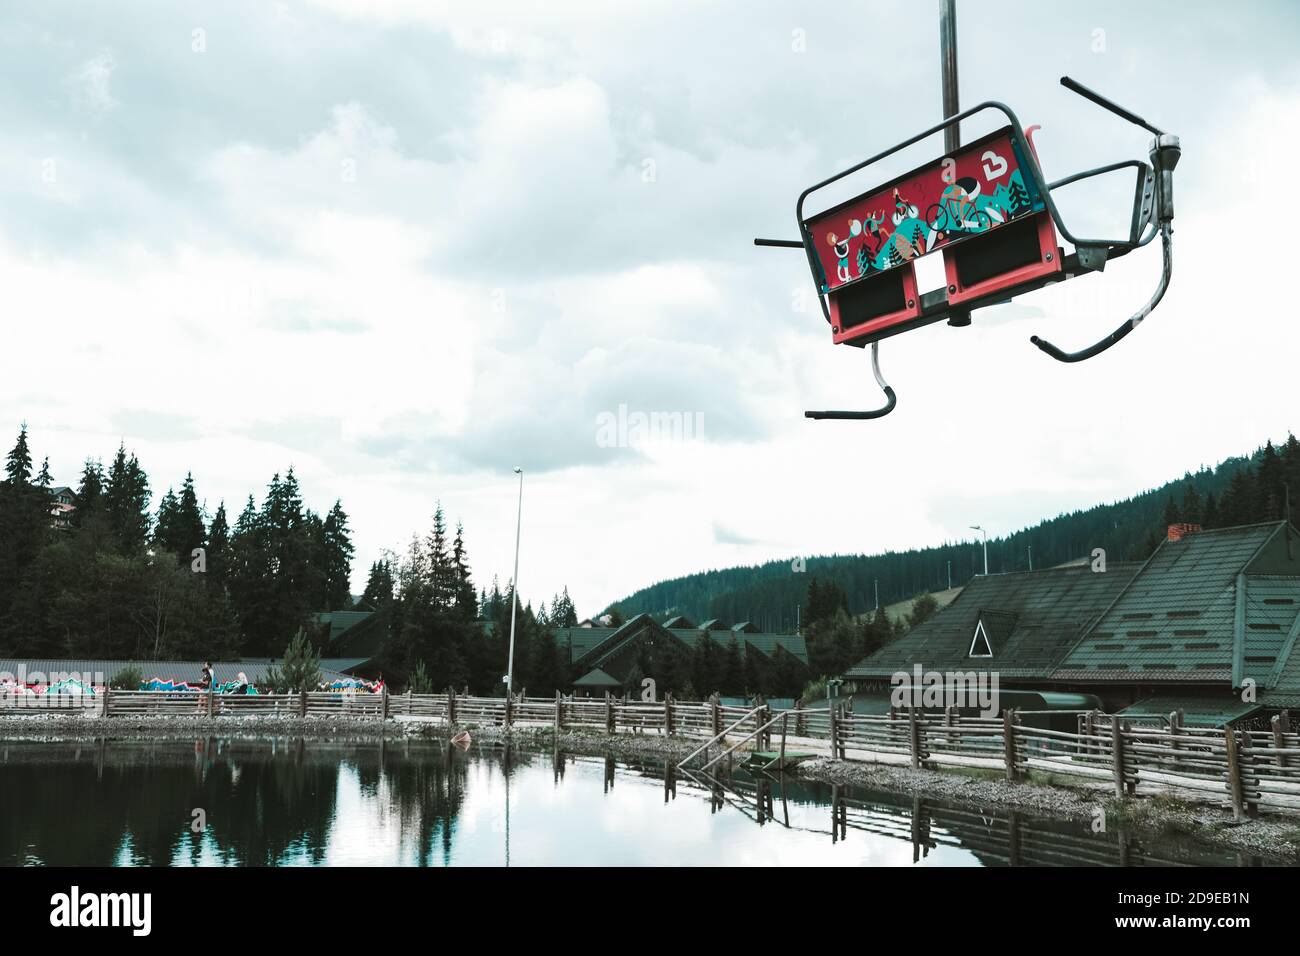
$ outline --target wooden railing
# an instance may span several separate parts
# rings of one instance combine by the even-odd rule
[[[958,716],[953,708],[943,712],[899,711],[884,715],[853,715],[839,706],[815,710],[795,708],[783,725],[791,739],[840,759],[870,760],[882,757],[921,767],[965,766],[999,770],[1011,781],[1032,773],[1069,776],[1103,783],[1117,795],[1169,793],[1222,803],[1242,817],[1266,808],[1300,811],[1300,738],[1288,716],[1274,718],[1268,729],[1183,727],[1176,713],[1163,726],[1144,726],[1096,712],[1079,714],[1073,732],[1033,726],[1033,715],[1009,711],[996,718]],[[774,719],[775,712],[765,704],[750,708],[722,705],[716,698],[704,701],[630,701],[613,698],[531,697],[494,698],[455,693],[390,695],[386,689],[379,694],[348,691],[253,695],[232,695],[110,690],[97,695],[44,697],[0,695],[0,714],[66,712],[108,717],[329,716],[381,720],[391,717],[427,718],[449,724],[594,730],[612,734],[658,734],[697,739],[751,737]]]

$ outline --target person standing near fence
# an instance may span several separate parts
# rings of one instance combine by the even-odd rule
[[[211,692],[214,676],[212,665],[210,661],[205,661],[204,665],[201,672],[200,689],[200,695],[198,705],[198,713],[204,713],[205,709],[205,698]]]

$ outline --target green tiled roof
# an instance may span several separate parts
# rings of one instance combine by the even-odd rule
[[[1094,573],[1089,566],[1072,566],[1036,571],[974,577],[953,602],[929,620],[855,665],[844,676],[849,679],[887,678],[898,671],[910,671],[916,663],[929,670],[996,670],[1004,678],[1044,678],[1088,626],[1111,602],[1137,571],[1137,564],[1112,562],[1105,573]],[[993,658],[971,658],[969,652],[977,623],[982,620],[993,651]]]
[[[316,616],[318,622],[322,624],[329,624],[330,630],[328,638],[330,642],[336,641],[342,634],[371,616],[373,612],[368,610],[364,611],[354,611],[341,610],[328,612],[319,612]]]
[[[617,688],[622,686],[620,682],[601,669],[595,668],[574,682],[574,686],[583,687]]]
[[[781,647],[807,666],[808,660],[806,642],[802,635],[787,635],[741,632],[728,629],[711,631],[690,627],[669,629],[653,621],[649,614],[642,613],[635,616],[618,628],[570,628],[557,631],[557,641],[563,644],[566,640],[570,642],[570,662],[596,668],[626,647],[627,641],[639,638],[647,629],[672,636],[692,651],[700,640],[706,637],[724,649],[734,637],[743,653],[753,649],[769,658]]]
[[[617,628],[599,627],[575,627],[555,629],[557,644],[563,646],[567,643],[569,647],[569,655],[570,663],[576,662],[616,632]]]
[[[1182,711],[1184,726],[1203,727],[1220,727],[1251,714],[1262,708],[1260,703],[1243,703],[1234,693],[1221,696],[1161,696],[1141,700],[1117,712],[1118,716],[1138,721],[1149,722],[1168,717],[1171,712]]]
[[[1103,616],[1072,649],[1052,676],[1058,680],[1100,680],[1130,682],[1228,682],[1237,687],[1245,676],[1266,687],[1276,670],[1288,630],[1300,608],[1300,577],[1276,572],[1288,570],[1286,554],[1278,554],[1281,522],[1190,533],[1178,541],[1164,541]],[[1300,572],[1300,561],[1291,563]]]

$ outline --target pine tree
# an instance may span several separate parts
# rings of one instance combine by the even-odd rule
[[[392,562],[385,557],[371,563],[365,588],[361,597],[360,604],[369,609],[376,611],[388,606],[392,602],[394,595],[394,578]]]
[[[178,541],[178,501],[170,486],[161,499],[153,533],[155,549],[159,552],[179,556],[180,552]]]
[[[351,604],[350,582],[351,566],[354,549],[350,539],[347,515],[337,499],[323,523],[324,573],[327,610],[346,608]]]
[[[32,481],[32,458],[28,443],[27,427],[23,423],[15,445],[7,457],[4,480],[0,482],[0,618],[8,610],[26,575],[49,538],[51,523],[48,462],[42,468],[36,482]],[[10,629],[19,634],[32,623],[11,614],[8,624]]]
[[[195,490],[192,474],[187,472],[177,504],[174,550],[183,563],[189,563],[192,559],[194,550],[205,547],[206,535],[204,515]]]
[[[430,599],[435,610],[441,612],[449,611],[454,606],[456,585],[455,573],[447,546],[445,517],[440,502],[436,506],[433,518],[433,525],[427,540],[428,554],[428,569],[430,589]]]
[[[560,595],[553,600],[551,616],[552,624],[557,627],[564,628],[574,627],[579,623],[575,608],[567,590],[567,585]]]
[[[1255,521],[1280,520],[1283,515],[1286,493],[1285,487],[1286,479],[1284,463],[1271,442],[1267,441],[1256,470]]]
[[[5,484],[11,488],[20,488],[28,486],[31,482],[32,474],[32,458],[28,443],[28,435],[26,423],[22,423],[16,444],[6,459],[6,473]]]
[[[75,509],[72,515],[73,527],[79,527],[90,517],[101,509],[104,491],[104,476],[102,464],[97,460],[87,458],[85,462],[79,486],[75,494]]]
[[[206,573],[209,586],[220,589],[223,593],[228,588],[230,568],[232,558],[230,532],[223,500],[221,501],[213,518],[209,529],[206,556]]]
[[[1183,521],[1194,524],[1202,524],[1204,516],[1204,507],[1194,481],[1188,480],[1180,507],[1181,517]]]
[[[1208,529],[1218,528],[1222,526],[1218,503],[1215,495],[1212,492],[1207,495],[1202,517],[1202,522],[1203,528]]]
[[[874,611],[864,626],[863,656],[869,655],[889,643],[894,637],[893,627],[885,610],[882,606]]]
[[[463,525],[458,521],[451,554],[451,568],[454,609],[458,618],[465,621],[472,621],[477,617],[479,609],[464,542]]]
[[[148,508],[151,496],[147,477],[134,454],[127,458],[124,445],[120,445],[109,472],[104,491],[104,504],[110,528],[115,537],[118,554],[136,555],[143,551],[149,538],[151,521]]]

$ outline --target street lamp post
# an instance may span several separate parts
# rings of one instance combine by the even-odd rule
[[[970,529],[980,531],[983,536],[983,551],[984,575],[988,576],[987,532],[979,525],[970,526]]]
[[[516,546],[512,584],[512,603],[510,636],[507,673],[505,681],[507,688],[507,700],[512,692],[513,668],[513,655],[515,643],[516,622],[518,602],[518,574],[521,526],[523,473],[522,468],[516,466],[513,472],[519,475],[519,485],[517,515]]]

